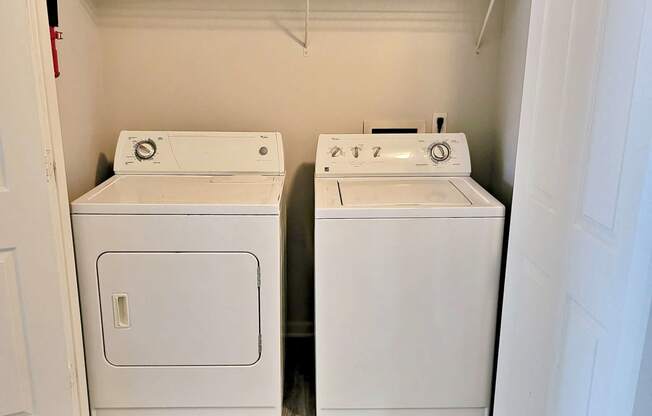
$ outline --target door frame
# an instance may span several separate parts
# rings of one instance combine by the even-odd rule
[[[30,47],[34,68],[37,68],[35,76],[38,84],[34,86],[39,105],[39,120],[44,132],[42,145],[45,169],[48,182],[54,181],[53,186],[49,186],[49,210],[54,214],[52,218],[53,232],[57,239],[56,251],[58,272],[60,283],[63,314],[68,321],[66,327],[67,357],[73,401],[78,404],[75,416],[88,416],[89,410],[85,363],[82,336],[82,332],[70,214],[60,120],[50,40],[47,6],[45,1],[29,0],[25,3],[29,13]]]

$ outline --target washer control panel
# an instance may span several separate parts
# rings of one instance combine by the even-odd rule
[[[397,176],[404,175],[427,176],[469,176],[471,172],[470,154],[465,134],[460,133],[436,134],[323,134],[319,136],[316,161],[316,176]]]
[[[181,174],[212,175],[245,173],[268,174],[284,174],[284,160],[282,140],[280,133],[205,132],[126,131],[122,131],[119,137],[114,162],[115,173],[144,174]]]

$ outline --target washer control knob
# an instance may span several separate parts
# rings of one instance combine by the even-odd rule
[[[380,157],[381,148],[380,146],[376,146],[372,148],[373,152],[373,157],[376,158]]]
[[[433,162],[444,162],[450,158],[451,150],[449,145],[445,142],[437,142],[430,145],[429,150],[430,157]]]
[[[157,148],[155,142],[151,139],[144,139],[146,140],[141,140],[136,143],[134,148],[134,152],[137,159],[142,160],[147,160],[152,158],[156,154]]]
[[[356,146],[351,149],[353,154],[354,158],[358,158],[361,148],[362,147]]]
[[[339,146],[334,146],[330,151],[331,158],[332,157],[336,157],[344,154],[342,150]]]

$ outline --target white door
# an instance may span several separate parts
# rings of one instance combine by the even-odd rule
[[[61,145],[51,60],[48,49],[48,24],[44,1],[2,0],[0,6],[0,142],[0,415],[77,415],[85,413],[85,380],[75,295],[76,291],[71,253],[70,234],[64,176],[61,170],[55,176],[52,161],[61,161]]]
[[[507,265],[494,414],[498,416],[527,416],[631,415],[652,291],[652,27],[652,0],[533,0],[532,6],[512,218]]]

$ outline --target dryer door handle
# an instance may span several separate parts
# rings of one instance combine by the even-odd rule
[[[114,327],[117,328],[129,328],[130,326],[129,308],[128,301],[128,295],[123,293],[119,294],[112,294],[113,307]]]

